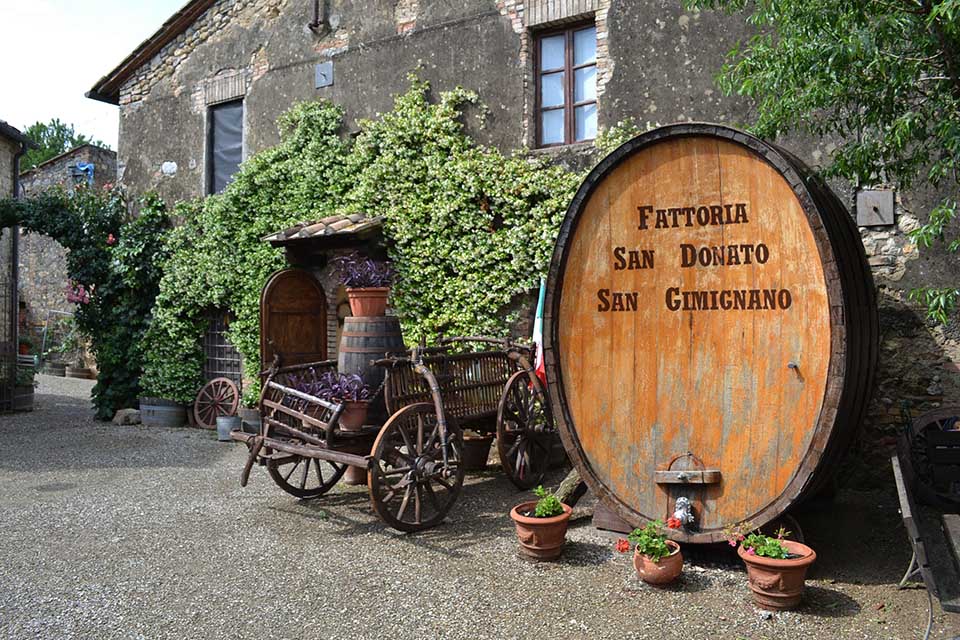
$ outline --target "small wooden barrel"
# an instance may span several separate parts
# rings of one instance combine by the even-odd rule
[[[673,515],[680,497],[689,500],[695,520],[690,528],[670,532],[677,541],[717,542],[726,524],[747,520],[760,527],[824,485],[863,419],[877,359],[878,325],[873,281],[856,226],[838,199],[793,156],[748,134],[720,126],[684,123],[653,130],[621,146],[592,170],[570,205],[558,237],[549,273],[544,338],[548,387],[565,448],[588,485],[616,514],[634,526]]]
[[[338,372],[361,375],[373,394],[378,389],[384,378],[384,371],[381,367],[373,366],[370,361],[384,358],[387,353],[405,350],[399,318],[394,316],[357,317],[353,316],[344,319],[338,352]],[[386,418],[382,393],[376,403],[371,406],[368,421],[379,422]]]

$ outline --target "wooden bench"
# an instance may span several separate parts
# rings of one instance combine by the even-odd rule
[[[938,531],[937,523],[921,517],[915,506],[912,493],[912,478],[903,473],[899,457],[894,455],[891,459],[899,500],[901,514],[913,552],[910,564],[898,586],[903,589],[909,581],[921,578],[931,599],[925,638],[929,636],[932,625],[932,596],[938,597],[944,611],[960,613],[960,517],[956,514],[941,514]]]

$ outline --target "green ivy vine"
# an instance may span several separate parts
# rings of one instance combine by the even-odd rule
[[[169,235],[169,254],[145,344],[146,366],[142,383],[149,394],[191,403],[201,383],[203,356],[200,345],[206,308],[219,308],[234,314],[228,337],[243,356],[246,379],[256,381],[259,370],[259,294],[270,273],[286,266],[281,252],[261,241],[265,235],[294,224],[341,212],[360,212],[383,217],[389,253],[399,273],[390,298],[408,341],[433,340],[440,334],[505,334],[514,320],[515,309],[546,271],[561,218],[583,175],[552,165],[548,159],[521,152],[509,156],[472,140],[463,128],[463,106],[478,103],[478,95],[460,88],[441,93],[432,102],[429,84],[412,75],[409,90],[395,98],[393,110],[360,123],[360,134],[350,141],[343,133],[343,109],[325,100],[297,104],[279,119],[280,143],[249,158],[222,194],[179,205],[175,212],[185,223]],[[630,122],[601,137],[605,144],[615,146],[635,130]],[[245,400],[252,403],[257,390],[254,384],[246,389]]]

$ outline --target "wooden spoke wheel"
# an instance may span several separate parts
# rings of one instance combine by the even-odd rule
[[[511,376],[506,385],[498,407],[497,426],[497,446],[501,464],[508,478],[520,489],[529,489],[540,484],[550,464],[551,448],[556,437],[556,432],[545,388],[539,378],[526,371],[519,371]]]
[[[207,429],[216,429],[216,417],[221,416],[230,416],[235,415],[239,404],[240,394],[237,385],[228,378],[220,377],[212,380],[203,387],[198,394],[194,404],[194,415],[197,425]]]
[[[455,502],[463,483],[464,471],[462,464],[462,432],[454,425],[448,423],[448,453],[446,466],[444,466],[442,446],[435,407],[430,403],[419,403],[406,406],[392,415],[378,434],[372,449],[374,464],[367,477],[373,509],[390,527],[407,532],[419,531],[439,524]]]
[[[314,498],[323,495],[333,487],[340,479],[347,469],[347,465],[295,455],[271,458],[267,461],[267,469],[270,476],[279,487],[291,495],[304,499]]]

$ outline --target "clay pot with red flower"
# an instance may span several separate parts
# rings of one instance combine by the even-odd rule
[[[683,557],[678,543],[667,539],[664,529],[664,521],[656,520],[647,523],[644,527],[634,529],[626,539],[619,539],[616,544],[616,549],[621,552],[626,552],[632,547],[634,551],[633,565],[638,575],[645,583],[657,586],[669,584],[681,574],[683,566]]]
[[[533,491],[539,500],[526,502],[516,506],[511,510],[510,515],[514,523],[520,546],[520,551],[525,557],[535,560],[554,560],[561,555],[565,541],[565,536],[572,511],[571,507],[563,503],[551,493],[539,486]]]
[[[395,273],[391,263],[387,261],[380,261],[364,256],[356,251],[333,260],[333,265],[346,291],[352,315],[358,317],[372,317],[385,315],[388,297]]]
[[[816,559],[816,552],[806,545],[786,538],[791,534],[782,528],[772,537],[757,531],[747,522],[727,528],[725,532],[729,545],[737,547],[737,553],[746,565],[748,580],[755,604],[761,608],[771,610],[788,610],[797,607],[802,600],[807,570]]]

